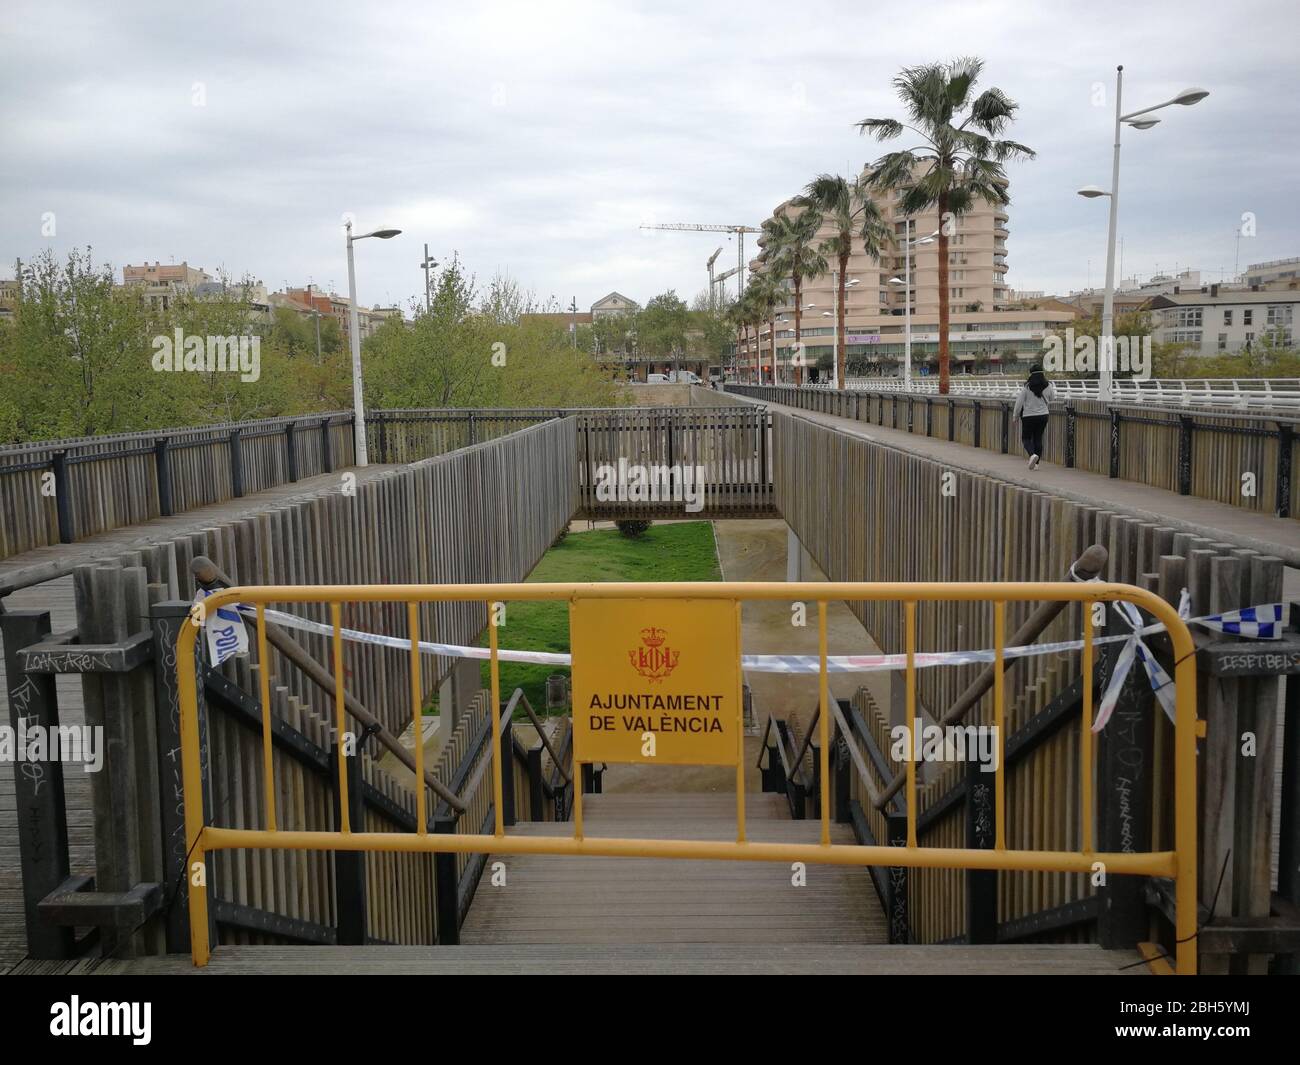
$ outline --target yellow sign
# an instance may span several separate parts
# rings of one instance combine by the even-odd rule
[[[579,599],[571,604],[570,621],[575,755],[582,762],[737,765],[741,741],[739,604],[723,600],[635,600]]]

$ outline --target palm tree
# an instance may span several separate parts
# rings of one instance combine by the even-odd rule
[[[844,389],[846,369],[845,302],[848,264],[855,238],[861,240],[865,255],[878,260],[885,246],[892,241],[892,232],[883,220],[878,205],[871,196],[870,177],[866,175],[851,180],[837,175],[822,174],[808,185],[803,196],[796,199],[795,204],[811,206],[832,222],[836,232],[821,242],[819,250],[836,257],[838,264],[838,301],[837,324],[836,380],[840,389]]]
[[[795,325],[793,364],[796,384],[802,384],[802,368],[805,363],[801,340],[802,286],[804,281],[819,277],[827,271],[828,263],[814,242],[823,220],[821,213],[815,207],[804,206],[795,214],[780,212],[762,224],[774,276],[790,277],[793,285]],[[801,206],[792,202],[791,207]]]
[[[736,329],[735,358],[734,363],[737,379],[741,380],[741,361],[745,323],[743,302],[738,300],[727,307],[724,313],[726,320]]]
[[[776,309],[783,301],[785,290],[782,284],[768,272],[760,272],[752,275],[747,291],[752,297],[759,323],[767,322],[769,329],[771,357],[772,384],[776,384],[776,342],[775,315]],[[758,352],[761,358],[761,342]],[[759,378],[761,384],[761,372]]]
[[[992,87],[973,97],[973,90],[984,65],[979,58],[960,58],[946,64],[935,63],[902,69],[893,82],[907,113],[908,124],[894,119],[866,119],[856,124],[859,130],[883,141],[899,137],[906,128],[920,136],[922,145],[889,153],[873,164],[872,186],[882,190],[905,189],[899,206],[907,217],[936,206],[940,218],[938,249],[940,394],[948,393],[950,307],[948,245],[954,219],[968,212],[979,200],[998,207],[1009,203],[1004,163],[1010,159],[1034,158],[1035,152],[1023,144],[1000,138],[1019,106],[1000,90]]]

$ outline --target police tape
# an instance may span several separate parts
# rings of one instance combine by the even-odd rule
[[[1270,604],[1196,618],[1183,616],[1191,611],[1185,593],[1178,608],[1186,623],[1236,635],[1250,635],[1263,639],[1278,639],[1289,622],[1289,604]],[[1158,694],[1171,682],[1142,641],[1142,637],[1164,631],[1164,624],[1140,625],[1140,614],[1128,603],[1114,605],[1131,629],[1129,633],[1094,638],[1094,646],[1128,642],[1112,676],[1112,686],[1121,682],[1135,659],[1143,662]],[[827,671],[836,673],[883,672],[907,669],[907,654],[827,655]],[[821,669],[819,655],[741,655],[743,670],[785,674],[816,673]],[[919,652],[914,655],[915,668],[993,663],[998,659],[995,648],[963,651]],[[1083,649],[1083,640],[1069,640],[1003,648],[1003,659],[1070,653]],[[498,661],[570,667],[572,660],[569,653],[498,649]],[[419,651],[429,655],[484,660],[491,659],[490,649],[420,640]],[[333,626],[266,608],[265,617],[279,626],[325,636],[333,636]],[[341,635],[344,640],[410,651],[409,639],[341,627]],[[256,612],[241,606],[244,615],[253,619]],[[1161,698],[1167,712],[1172,713],[1172,704]]]

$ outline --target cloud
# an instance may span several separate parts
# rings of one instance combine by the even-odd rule
[[[1100,0],[1085,19],[1069,4],[916,3],[900,19],[848,2],[801,8],[763,1],[738,8],[682,3],[479,3],[455,7],[414,3],[190,6],[20,0],[10,6],[0,47],[0,203],[0,270],[52,243],[57,252],[88,244],[113,263],[173,258],[280,283],[347,284],[339,215],[403,228],[402,237],[358,246],[358,285],[363,302],[403,302],[423,291],[422,244],[443,261],[455,250],[481,279],[506,270],[526,288],[588,303],[614,288],[642,301],[670,287],[687,296],[703,287],[707,255],[722,244],[721,262],[734,263],[735,244],[719,233],[644,234],[640,222],[757,223],[818,173],[855,170],[884,150],[852,128],[863,117],[901,113],[890,80],[902,66],[967,53],[985,57],[985,79],[1022,103],[1013,135],[1039,150],[1038,160],[1013,166],[1009,281],[1014,288],[1068,290],[1102,276],[1107,205],[1073,195],[1082,184],[1109,185],[1114,65],[1126,62],[1124,104],[1155,103],[1194,83],[1213,92],[1196,108],[1169,108],[1150,132],[1125,132],[1120,209],[1126,273],[1185,267],[1232,272],[1240,213],[1255,212],[1259,236],[1242,242],[1241,263],[1300,252],[1300,224],[1289,202],[1297,156],[1289,110],[1300,84],[1289,50],[1299,21],[1293,9],[1251,0],[1233,6],[1190,0],[1172,11]],[[53,240],[40,236],[43,212],[59,220]]]

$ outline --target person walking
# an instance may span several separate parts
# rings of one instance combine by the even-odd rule
[[[1057,398],[1056,390],[1046,377],[1040,364],[1035,364],[1031,369],[1029,377],[1017,396],[1013,410],[1013,420],[1019,420],[1021,424],[1022,443],[1029,456],[1028,469],[1033,470],[1037,468],[1044,448],[1044,438],[1050,415],[1049,403]]]

